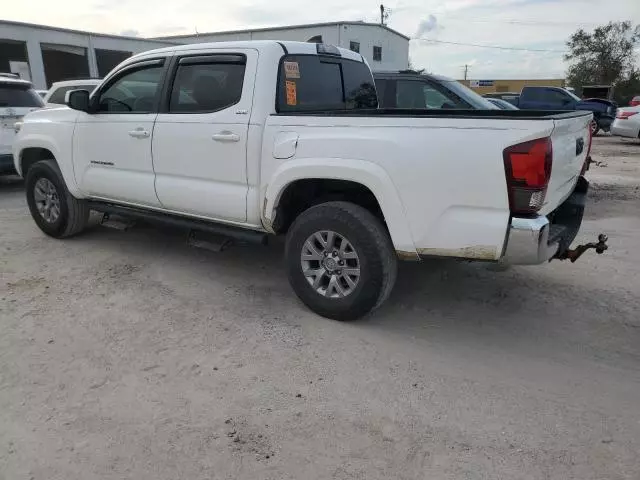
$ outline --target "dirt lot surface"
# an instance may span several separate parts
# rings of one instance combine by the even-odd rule
[[[43,236],[29,216],[20,182],[0,179],[0,480],[183,479],[612,479],[640,479],[640,144],[609,137],[596,138],[588,214],[578,241],[592,241],[602,230],[610,235],[610,250],[600,257],[589,251],[577,264],[560,263],[499,271],[482,264],[438,260],[401,265],[398,282],[389,302],[371,318],[347,324],[321,319],[303,308],[290,291],[281,264],[282,246],[234,248],[218,254],[186,247],[182,234],[143,227],[124,232],[98,227],[77,238],[60,242]]]

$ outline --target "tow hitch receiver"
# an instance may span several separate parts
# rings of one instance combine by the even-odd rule
[[[562,254],[557,257],[558,259],[563,260],[569,259],[573,263],[586,251],[590,249],[595,249],[597,254],[601,254],[608,249],[608,245],[606,243],[609,237],[605,234],[600,234],[598,237],[598,242],[593,242],[577,246],[575,249],[569,249],[565,250]]]

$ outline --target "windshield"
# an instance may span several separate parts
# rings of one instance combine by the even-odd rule
[[[450,90],[456,94],[476,109],[487,110],[494,110],[498,108],[489,101],[462,84],[454,80],[446,80],[441,82]]]
[[[42,107],[43,103],[42,99],[33,88],[23,85],[0,84],[0,107]]]

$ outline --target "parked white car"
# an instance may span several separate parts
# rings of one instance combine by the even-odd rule
[[[78,89],[92,91],[101,83],[101,79],[80,79],[78,80],[70,80],[57,82],[53,83],[50,89],[49,89],[44,97],[44,101],[47,107],[55,107],[65,105],[65,97],[67,92]]]
[[[612,125],[611,130],[611,135],[640,139],[640,106],[628,107],[617,108],[616,117]]]
[[[11,174],[15,174],[14,164],[12,154],[12,147],[15,136],[15,123],[21,120],[24,115],[43,106],[43,101],[33,88],[30,82],[17,78],[17,76],[4,74],[0,76],[0,175]]]
[[[397,259],[419,260],[426,255],[520,264],[541,264],[553,258],[577,258],[584,249],[568,249],[580,227],[588,183],[582,175],[589,154],[591,113],[488,110],[380,110],[371,71],[360,53],[321,44],[267,41],[180,45],[139,54],[125,61],[92,93],[77,90],[68,94],[69,109],[47,109],[26,116],[14,148],[15,166],[26,179],[26,197],[35,222],[46,234],[60,239],[83,231],[90,209],[130,219],[142,218],[189,228],[191,243],[205,245],[210,233],[263,243],[269,235],[286,235],[286,269],[291,286],[302,301],[319,315],[344,320],[360,317],[383,303],[394,285]],[[605,250],[603,240],[594,249]]]

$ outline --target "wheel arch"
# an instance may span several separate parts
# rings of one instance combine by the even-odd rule
[[[19,172],[21,176],[26,177],[29,169],[38,161],[50,159],[57,162],[54,154],[48,148],[38,147],[28,147],[21,150],[19,156]]]
[[[344,185],[358,186],[362,192],[370,192],[389,231],[394,247],[400,256],[409,259],[418,257],[406,217],[404,207],[396,189],[387,173],[378,165],[362,160],[338,159],[306,159],[300,162],[286,162],[276,170],[263,190],[263,205],[261,211],[261,218],[264,228],[275,234],[283,223],[277,217],[283,213],[278,208],[290,189],[303,182],[344,182]],[[320,203],[316,201],[309,206]]]
[[[75,178],[73,165],[71,157],[71,141],[66,149],[61,149],[58,144],[49,137],[45,137],[38,135],[27,135],[20,139],[17,148],[17,154],[18,160],[15,165],[18,172],[23,178],[25,178],[29,168],[38,161],[48,159],[54,160],[58,166],[68,190],[77,198],[85,197],[78,187]]]

